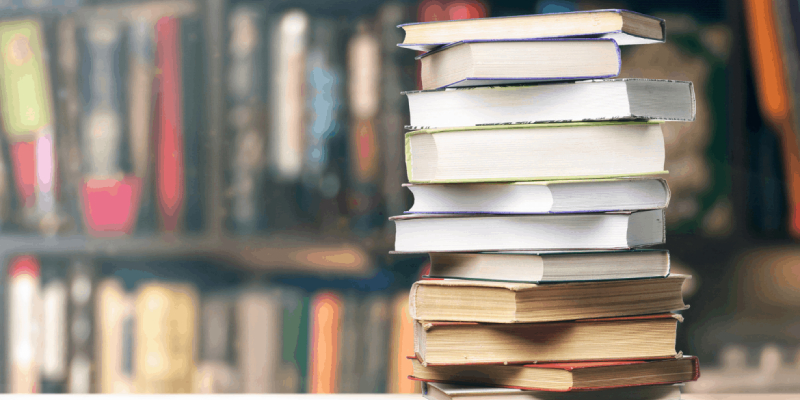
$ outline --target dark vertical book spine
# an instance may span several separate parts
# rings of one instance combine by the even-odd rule
[[[204,38],[201,21],[194,17],[188,17],[181,20],[182,96],[184,150],[186,193],[184,226],[187,231],[197,232],[202,230],[205,226],[204,215],[203,211],[206,206],[205,197],[204,175],[201,170],[206,160],[204,148],[202,144],[206,142],[205,133],[207,129],[205,110],[206,89],[203,83],[206,71],[203,61],[205,56],[203,49]]]
[[[67,388],[70,393],[91,393],[94,367],[93,362],[93,354],[91,344],[93,340],[92,326],[94,287],[94,273],[93,266],[82,260],[74,260],[69,268],[69,346],[68,377]]]
[[[366,236],[385,223],[382,210],[381,197],[381,162],[376,120],[380,105],[380,44],[369,22],[360,20],[353,35],[349,41],[347,50],[349,129],[349,145],[348,149],[350,176],[349,183],[348,206],[353,231],[360,236]]]
[[[264,13],[262,8],[251,5],[242,5],[234,8],[229,17],[229,27],[230,36],[228,49],[229,63],[227,73],[229,107],[228,118],[233,135],[230,163],[231,222],[234,230],[241,234],[251,234],[259,229],[260,219],[266,210],[262,207],[263,203],[260,198],[263,180],[264,161],[266,153],[263,116],[264,112],[262,90],[262,78],[263,36],[262,32]]]

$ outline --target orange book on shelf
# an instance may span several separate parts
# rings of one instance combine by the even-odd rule
[[[800,147],[798,147],[797,134],[792,117],[792,100],[789,92],[790,88],[784,67],[786,60],[782,52],[775,12],[775,4],[769,0],[745,0],[744,4],[746,25],[756,84],[760,110],[770,126],[781,134],[789,220],[787,226],[791,235],[796,238],[800,238]]]
[[[387,381],[387,392],[392,393],[420,393],[420,384],[407,378],[413,374],[413,364],[407,357],[414,354],[414,322],[411,318],[409,310],[408,292],[403,292],[396,295],[392,300],[391,308],[392,312],[391,337],[390,346],[391,350],[389,360],[389,375]]]
[[[335,393],[339,390],[337,386],[340,343],[340,333],[342,329],[342,299],[337,293],[330,291],[324,291],[316,294],[312,299],[310,306],[310,350],[308,393]]]

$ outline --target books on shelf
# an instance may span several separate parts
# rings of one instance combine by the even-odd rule
[[[650,210],[628,213],[600,213],[541,215],[436,214],[409,214],[390,218],[396,223],[395,253],[498,251],[517,250],[562,250],[623,249],[665,243],[664,210]]]
[[[676,356],[675,345],[677,322],[683,318],[676,314],[661,314],[657,315],[607,318],[545,323],[507,323],[437,322],[415,321],[415,356],[424,365],[516,364],[566,361],[650,359]]]
[[[693,121],[696,112],[694,90],[692,82],[626,78],[615,79],[589,80],[532,85],[453,88],[404,92],[408,99],[410,114],[409,129],[425,129],[490,125],[527,124],[546,122],[566,122],[624,120]]]
[[[450,44],[424,54],[418,57],[421,63],[422,90],[426,90],[450,87],[465,87],[582,79],[609,78],[619,75],[621,64],[619,48],[615,41],[610,39],[541,39],[537,40],[485,41],[467,40]]]
[[[665,208],[669,204],[670,192],[665,180],[658,178],[652,179],[598,179],[518,182],[493,184],[485,183],[463,184],[404,184],[414,196],[414,203],[407,213],[420,213],[445,214],[449,213],[525,214],[568,213],[658,209]]]
[[[596,37],[613,39],[621,45],[657,43],[665,40],[665,22],[661,19],[625,10],[595,10],[591,11],[503,17],[504,18],[487,18],[419,23],[411,23],[399,25],[406,33],[405,40],[398,46],[420,51],[427,51],[446,44],[466,40],[498,40],[572,37]]]
[[[543,124],[453,128],[418,130],[406,134],[406,165],[409,183],[499,182],[633,176],[664,174],[664,138],[659,124],[635,122],[621,124],[594,122],[595,123]]]
[[[619,388],[634,386],[671,384],[696,380],[699,376],[699,364],[696,357],[684,356],[648,361],[643,360],[532,364],[520,365],[466,365],[424,366],[419,360],[413,360],[414,374],[412,379],[434,382],[463,383],[530,390],[536,390],[562,392]]]
[[[428,278],[438,278],[538,283],[551,282],[584,281],[667,277],[670,271],[669,253],[664,250],[636,250],[632,251],[596,251],[561,253],[552,251],[491,253],[430,253],[431,268]]]

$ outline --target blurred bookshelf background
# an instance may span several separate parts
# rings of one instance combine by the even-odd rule
[[[677,348],[701,358],[704,378],[686,386],[686,392],[799,392],[800,382],[800,167],[798,154],[800,9],[794,0],[551,1],[467,0],[382,1],[378,0],[160,1],[0,0],[0,115],[3,129],[0,165],[0,389],[5,392],[412,393],[419,390],[408,378],[414,338],[407,312],[407,289],[425,270],[427,256],[390,255],[394,227],[386,219],[410,208],[411,195],[404,190],[403,126],[408,123],[407,102],[399,92],[417,87],[417,69],[410,52],[394,46],[404,38],[399,23],[622,7],[667,19],[668,41],[664,44],[623,48],[623,76],[694,81],[697,99],[697,121],[664,125],[672,203],[667,211],[672,270],[695,276],[684,292],[690,307],[679,330]]]

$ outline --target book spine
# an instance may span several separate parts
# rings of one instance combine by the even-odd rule
[[[41,393],[60,393],[64,391],[64,387],[67,369],[67,354],[68,340],[67,331],[68,303],[67,282],[63,273],[64,267],[51,261],[42,264],[42,342],[41,349],[42,353],[41,362],[42,382]]]
[[[14,321],[3,329],[8,329],[7,336],[8,367],[6,380],[8,393],[35,393],[40,391],[39,341],[40,277],[40,267],[39,262],[34,256],[16,256],[10,260],[9,265],[7,308],[7,321]]]
[[[349,144],[348,149],[350,165],[350,189],[348,197],[349,211],[353,221],[352,225],[356,235],[367,235],[385,222],[381,214],[381,201],[379,177],[381,168],[379,142],[376,130],[376,120],[380,107],[380,43],[367,21],[360,21],[347,46],[347,59],[348,75],[347,79],[350,116],[349,125]]]
[[[277,383],[276,376],[280,368],[282,311],[280,293],[275,291],[248,290],[239,297],[236,306],[236,313],[238,344],[239,351],[238,356],[239,367],[241,374],[243,393],[272,393],[277,391]]]
[[[297,200],[304,217],[318,227],[323,229],[336,224],[341,217],[340,193],[343,179],[341,166],[336,153],[341,148],[344,107],[342,103],[344,74],[343,61],[340,55],[341,47],[342,30],[339,22],[331,18],[315,18],[310,25],[310,38],[306,61],[306,90],[307,118],[303,168],[300,189]]]
[[[240,391],[239,373],[232,364],[235,360],[233,348],[234,341],[234,311],[235,299],[231,296],[224,294],[214,294],[203,297],[201,311],[201,325],[200,338],[201,342],[200,355],[202,360],[195,375],[194,392],[207,394],[218,393],[231,393]]]
[[[385,393],[389,359],[387,349],[391,348],[389,342],[391,319],[390,298],[379,294],[368,296],[360,305],[363,318],[361,325],[363,329],[363,343],[361,350],[363,354],[360,361],[363,365],[359,384],[358,393]]]
[[[299,393],[305,389],[308,375],[309,329],[309,296],[298,290],[281,290],[284,294],[283,298],[282,343],[282,362],[281,371],[278,375],[279,379],[278,388],[281,393]]]
[[[2,61],[0,75],[0,111],[7,136],[12,145],[10,153],[15,172],[16,183],[23,207],[23,224],[47,234],[53,234],[58,231],[60,223],[57,213],[55,187],[56,171],[53,99],[48,66],[45,61],[48,57],[42,27],[38,20],[25,19],[0,23],[0,52],[5,55]]]
[[[310,304],[310,318],[309,337],[310,343],[308,388],[307,392],[317,394],[338,393],[338,382],[340,351],[340,334],[342,327],[342,302],[340,294],[330,291],[323,291],[314,295]]]
[[[181,23],[177,18],[163,17],[156,24],[156,43],[157,63],[160,73],[159,84],[160,103],[159,122],[156,140],[156,186],[161,224],[164,231],[173,232],[177,230],[181,220],[185,197],[185,181],[183,119],[181,95],[182,76],[181,71],[181,45],[180,41]]]
[[[309,26],[309,18],[306,13],[293,9],[282,16],[277,26],[272,83],[272,103],[275,110],[272,127],[270,159],[279,181],[294,181],[299,178],[302,167],[305,131],[304,126],[304,116],[305,102],[304,98],[305,66]]]
[[[154,282],[145,284],[140,287],[135,302],[135,339],[136,343],[134,357],[134,385],[136,393],[187,393],[192,390],[195,361],[198,309],[198,296],[194,287],[188,284]]]
[[[231,122],[234,133],[231,166],[231,221],[236,232],[243,234],[252,234],[259,228],[259,214],[267,210],[259,209],[259,197],[262,193],[261,183],[263,179],[265,144],[263,116],[262,81],[260,71],[262,56],[262,40],[263,13],[261,9],[251,5],[240,5],[232,10],[229,19],[229,29],[231,33],[229,45],[230,63],[228,67],[228,94],[230,105],[228,120]]]
[[[419,384],[406,378],[413,373],[411,362],[406,357],[414,354],[414,321],[409,311],[409,295],[405,293],[399,293],[392,299],[391,306],[392,313],[391,342],[389,373],[387,387],[387,392],[392,393],[420,393],[420,388]]]
[[[96,393],[132,393],[134,388],[133,383],[133,335],[134,301],[133,296],[128,294],[119,279],[113,278],[106,278],[97,285],[95,301],[95,355]]]
[[[197,232],[201,231],[206,225],[203,211],[206,205],[205,196],[205,175],[201,172],[202,166],[206,164],[207,160],[205,148],[207,126],[205,112],[206,87],[201,83],[206,73],[203,48],[204,36],[201,19],[195,17],[186,17],[181,20],[180,40],[181,56],[182,94],[183,128],[185,163],[185,206],[183,227],[188,231]]]
[[[92,388],[94,365],[91,344],[94,338],[92,331],[92,322],[94,290],[93,280],[94,272],[91,265],[81,260],[74,260],[69,267],[69,295],[70,301],[69,306],[70,342],[68,382],[67,386],[70,393],[90,393]]]
[[[82,181],[81,170],[80,126],[81,106],[79,79],[80,56],[78,50],[77,23],[74,17],[65,17],[59,21],[57,29],[58,45],[58,88],[60,95],[56,96],[59,122],[57,129],[59,144],[57,150],[58,166],[61,179],[58,189],[60,196],[60,203],[73,224],[73,230],[79,231],[81,226],[79,191]]]
[[[128,124],[130,139],[129,149],[133,175],[139,178],[144,182],[148,182],[149,171],[151,162],[150,145],[152,139],[151,134],[151,122],[153,80],[155,71],[155,28],[153,23],[147,19],[141,18],[132,22],[128,29],[129,70],[127,82],[128,96]],[[143,197],[147,197],[146,189],[148,185],[143,186]]]
[[[360,377],[362,377],[363,361],[363,346],[364,344],[362,315],[359,307],[360,299],[354,292],[348,292],[342,297],[341,320],[341,327],[339,339],[339,353],[338,380],[337,387],[339,393],[358,393]]]
[[[112,20],[95,18],[87,22],[86,33],[86,52],[83,65],[84,101],[81,137],[85,169],[81,192],[84,223],[87,232],[93,236],[115,236],[130,233],[135,225],[140,197],[141,179],[131,176],[124,176],[120,163],[120,153],[123,131],[119,90],[121,71],[116,60],[121,48],[121,27]]]

